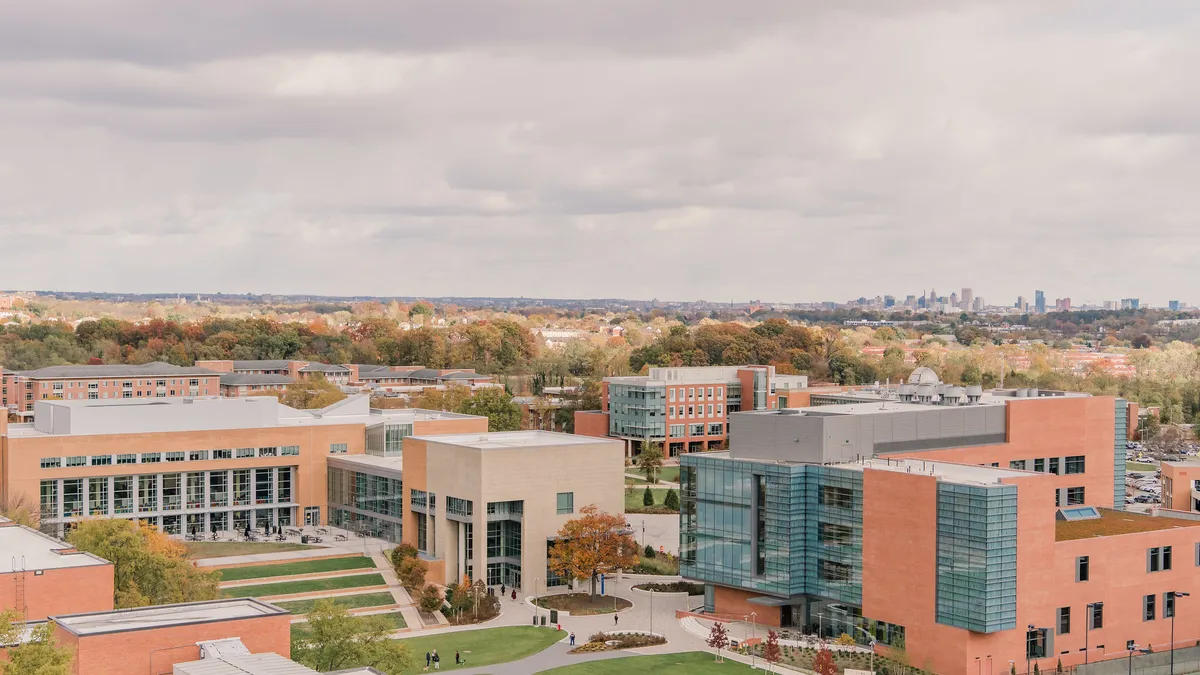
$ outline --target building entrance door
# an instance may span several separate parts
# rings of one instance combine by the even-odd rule
[[[304,522],[305,526],[320,526],[320,507],[305,507]]]

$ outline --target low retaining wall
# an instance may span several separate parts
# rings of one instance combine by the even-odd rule
[[[1134,656],[1132,660],[1132,672],[1141,675],[1169,675],[1171,658],[1170,649],[1163,647],[1155,647],[1162,650],[1154,653]],[[1076,675],[1124,675],[1131,667],[1127,656],[1075,666]],[[1174,649],[1174,668],[1176,673],[1192,673],[1200,671],[1200,646]]]
[[[613,612],[587,614],[578,616],[608,616],[625,612],[634,608],[637,605],[627,598],[619,596],[615,596],[630,603],[630,606]],[[524,601],[526,605],[530,608],[531,612],[535,609],[540,612],[549,612],[552,608],[537,606],[534,604],[532,596],[525,596]],[[558,612],[559,617],[571,617],[570,612],[565,610],[552,610]],[[552,597],[559,594],[542,595],[541,598]],[[610,595],[600,597],[615,597]]]

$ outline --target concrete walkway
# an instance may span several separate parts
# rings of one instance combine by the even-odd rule
[[[371,554],[371,558],[386,582],[393,597],[407,625],[413,630],[420,630],[423,626],[419,613],[409,593],[401,586],[390,562],[381,550]]]

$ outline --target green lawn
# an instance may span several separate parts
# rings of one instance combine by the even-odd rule
[[[628,657],[575,664],[542,671],[536,675],[711,675],[759,673],[763,670],[752,671],[748,665],[728,660],[723,663],[716,663],[714,654],[702,652],[687,652],[674,654]]]
[[[1127,471],[1136,472],[1153,472],[1157,471],[1159,467],[1152,464],[1133,462],[1126,461],[1126,467]]]
[[[395,600],[390,592],[374,592],[340,597],[335,599],[336,604],[343,606],[349,609],[384,606],[395,604]],[[318,599],[305,599],[307,600],[284,601],[272,603],[297,615],[309,613]]]
[[[415,668],[391,675],[413,675],[421,672],[425,666],[424,654],[435,649],[441,657],[441,670],[455,670],[454,655],[457,649],[467,661],[463,668],[471,668],[519,660],[540,652],[566,636],[566,632],[531,626],[520,626],[464,631],[439,635],[398,640],[412,650]]]
[[[641,470],[636,467],[629,467],[626,471],[626,484],[637,484],[646,485],[647,483]],[[679,477],[679,466],[669,466],[664,468],[660,471],[659,480],[674,483],[678,483]],[[637,475],[637,479],[629,475],[629,474]]]
[[[314,549],[319,547],[297,543],[254,542],[186,542],[185,545],[188,551],[188,557],[192,559],[202,559],[232,556]]]
[[[644,490],[644,486],[638,486],[630,491],[626,491],[625,498],[625,509],[627,513],[636,513],[643,509],[648,508],[643,506]],[[659,510],[649,512],[677,513],[677,511],[666,510],[662,505],[668,491],[668,488],[650,488],[654,498],[655,506],[650,508]]]
[[[307,574],[334,571],[375,568],[375,564],[370,557],[360,556],[358,557],[338,558],[232,568],[220,570],[222,577],[222,581],[236,581],[249,579]]]
[[[399,629],[408,627],[400,611],[396,611],[370,616],[380,616],[385,618],[393,625],[394,629]],[[291,624],[291,633],[293,637],[309,633],[309,627],[307,622],[298,622]]]
[[[274,596],[355,588],[359,587],[387,585],[381,574],[375,573],[320,579],[304,580],[267,584],[263,584],[223,589],[222,596],[227,598],[244,597]]]

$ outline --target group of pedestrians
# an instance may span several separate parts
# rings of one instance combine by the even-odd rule
[[[425,654],[426,664],[424,671],[429,671],[432,665],[433,670],[440,670],[440,661],[442,660],[435,649]],[[459,651],[455,651],[455,663],[457,667],[465,664],[465,661],[461,659],[461,655]]]

